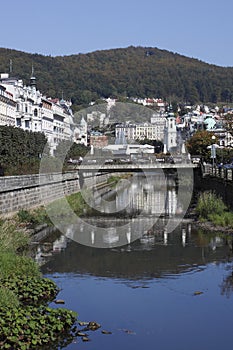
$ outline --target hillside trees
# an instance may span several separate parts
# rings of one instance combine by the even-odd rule
[[[122,49],[116,49],[92,52],[93,53],[54,57],[35,54],[31,54],[9,49],[0,48],[0,72],[9,72],[9,61],[12,60],[13,66],[13,75],[23,79],[25,84],[29,84],[32,63],[33,64],[39,90],[48,96],[55,97],[62,97],[72,100],[77,111],[77,105],[87,106],[91,101],[103,97],[117,97],[121,96],[138,97],[145,97],[174,98],[180,102],[197,102],[204,103],[211,102],[216,103],[220,102],[227,103],[233,102],[233,67],[226,68],[208,64],[201,61],[155,48],[130,47]]]

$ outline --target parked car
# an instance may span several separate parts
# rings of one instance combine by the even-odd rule
[[[113,164],[114,162],[114,160],[112,159],[106,159],[104,163],[107,164]]]

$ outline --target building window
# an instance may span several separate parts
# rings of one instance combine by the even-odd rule
[[[29,121],[27,119],[25,122],[25,128],[29,128]]]
[[[21,126],[21,118],[16,118],[16,124],[17,126]]]
[[[38,110],[36,108],[34,111],[34,116],[37,117],[38,115]]]

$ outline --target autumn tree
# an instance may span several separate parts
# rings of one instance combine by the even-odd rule
[[[214,134],[205,130],[200,130],[202,131],[198,131],[186,142],[186,146],[188,150],[188,152],[192,155],[198,155],[204,158],[204,159],[208,159],[210,156],[210,151],[208,148],[213,142],[212,137],[213,135]],[[215,143],[217,143],[217,139],[216,138]]]

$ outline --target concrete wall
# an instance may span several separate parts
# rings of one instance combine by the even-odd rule
[[[69,172],[71,173],[59,174],[61,173],[42,174],[18,176],[0,177],[0,215],[17,212],[21,209],[27,209],[45,204],[62,197],[79,191],[80,189],[79,176],[77,172]],[[85,178],[85,185],[90,187],[96,185],[96,183],[106,182],[107,174],[101,175],[92,177],[92,176]]]

